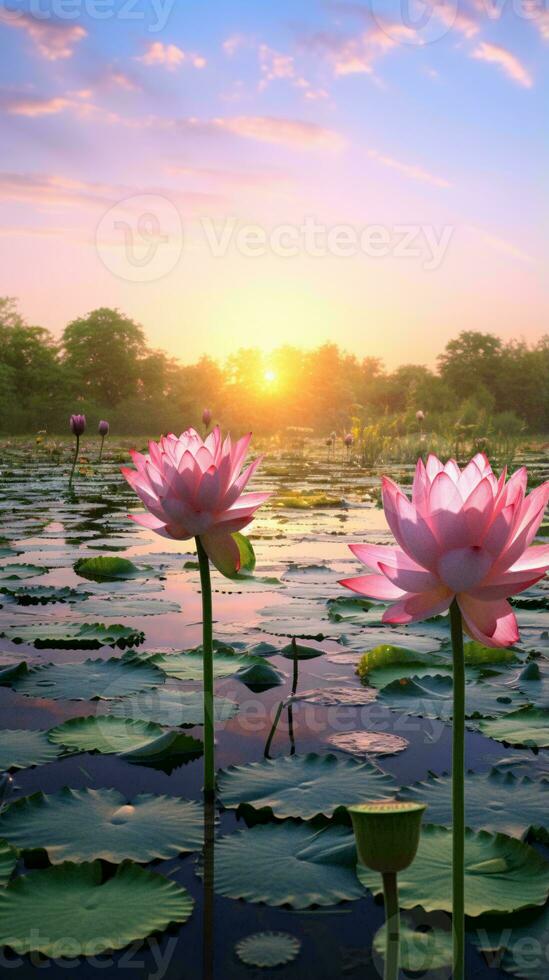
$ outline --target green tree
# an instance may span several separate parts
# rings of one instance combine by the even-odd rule
[[[115,406],[133,393],[139,381],[141,360],[146,351],[145,336],[142,327],[115,309],[99,308],[86,316],[72,321],[64,330],[62,340],[62,354],[64,363],[75,389],[86,400],[106,408]]]

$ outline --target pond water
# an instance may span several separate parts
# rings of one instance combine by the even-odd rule
[[[395,790],[450,770],[451,729],[448,720],[448,626],[445,618],[403,629],[382,626],[380,605],[364,610],[337,582],[359,570],[346,544],[357,540],[386,544],[392,539],[376,501],[380,477],[341,459],[328,459],[324,446],[299,454],[271,454],[257,474],[253,489],[274,491],[271,502],[260,509],[250,531],[257,558],[255,577],[232,583],[213,572],[215,638],[236,651],[235,669],[228,666],[216,682],[216,696],[234,701],[217,725],[216,766],[220,769],[264,760],[266,748],[270,759],[332,753],[340,760],[366,761],[393,777]],[[161,675],[161,685],[138,694],[128,680],[127,697],[117,698],[121,673],[103,676],[97,665],[74,671],[70,688],[65,674],[39,673],[54,684],[40,697],[34,667],[120,660],[123,678],[150,661],[157,673],[175,652],[190,650],[201,643],[201,606],[194,550],[140,529],[125,516],[139,504],[118,471],[125,452],[113,444],[100,466],[92,460],[77,471],[73,491],[67,491],[68,452],[59,461],[27,446],[7,445],[0,450],[2,523],[0,537],[0,671],[25,661],[30,671],[0,681],[1,731],[50,730],[71,719],[100,715],[155,723],[162,719],[160,698],[167,690],[177,707],[180,692],[200,692],[200,681]],[[249,978],[258,976],[331,980],[382,976],[382,962],[372,951],[372,939],[383,923],[383,906],[367,890],[355,900],[297,909],[225,897],[223,883],[209,881],[220,839],[249,826],[279,823],[269,814],[217,806],[213,855],[208,847],[204,887],[202,850],[147,863],[146,867],[186,887],[196,903],[188,921],[120,951],[87,958],[56,960],[4,951],[1,968],[23,979],[42,969],[49,978],[123,975],[128,978]],[[521,812],[516,837],[526,836],[528,825],[548,828],[544,775],[549,776],[548,751],[495,739],[481,730],[487,719],[531,704],[542,719],[548,711],[549,591],[541,584],[526,594],[530,607],[516,609],[523,635],[514,662],[470,668],[468,693],[478,710],[467,734],[467,765],[479,775],[506,759],[500,771],[534,779],[530,816]],[[170,750],[132,761],[115,752],[68,752],[34,767],[31,754],[14,773],[11,802],[39,791],[55,795],[62,789],[116,788],[129,802],[139,794],[163,794],[201,802],[202,764],[199,750],[182,755]],[[467,978],[509,976],[477,950],[479,930],[505,932],[505,945],[512,945],[511,927],[532,923],[546,942],[540,946],[538,965],[525,974],[508,957],[502,964],[519,976],[549,976],[549,918],[538,899],[530,913],[471,921]],[[394,667],[398,687],[364,688],[355,670],[361,654],[382,644],[404,647],[439,666],[417,669],[418,692],[398,692],[399,666]],[[296,959],[277,970],[245,965],[234,950],[241,938],[271,930],[288,933],[301,943]],[[139,570],[135,577],[109,582],[84,579],[73,567],[78,560],[99,555],[119,555],[131,560]],[[277,649],[255,651],[283,676],[277,686],[253,691],[237,676],[248,650],[261,642]],[[83,623],[131,627],[130,648],[103,644],[104,633],[88,648],[71,638]],[[280,703],[291,695],[293,662],[276,652],[295,638],[322,655],[299,661],[297,696],[282,709],[274,735],[272,729]],[[423,928],[448,926],[448,915],[416,910],[405,917]],[[486,829],[501,830],[493,814],[510,806],[494,780]],[[15,874],[37,874],[45,859],[27,853],[26,864],[20,859]],[[528,840],[537,854],[549,857],[541,830]],[[272,845],[272,873],[283,874],[286,858]],[[529,459],[537,483],[549,469],[542,457]],[[252,841],[242,868],[243,876],[253,875],[256,856]],[[449,966],[408,974],[432,978],[450,976]],[[538,680],[519,679],[528,661],[540,668]],[[400,466],[389,475],[409,483],[412,467]],[[178,730],[200,740],[200,724]],[[103,698],[90,700],[90,683],[100,685]],[[493,687],[494,712],[486,705]]]

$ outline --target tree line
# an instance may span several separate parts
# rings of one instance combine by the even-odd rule
[[[267,354],[255,349],[240,349],[221,363],[205,355],[193,364],[183,364],[166,353],[149,347],[142,327],[116,309],[100,308],[67,324],[58,343],[46,329],[26,323],[13,299],[0,297],[0,431],[4,436],[46,430],[52,434],[66,433],[71,412],[85,413],[90,421],[109,419],[113,434],[126,435],[178,431],[190,424],[199,425],[204,406],[211,408],[214,417],[236,432],[252,428],[259,434],[270,435],[288,430],[310,430],[318,435],[345,431],[353,420],[365,425],[385,417],[398,420],[399,432],[417,427],[416,411],[425,413],[424,426],[433,431],[454,425],[489,425],[505,432],[525,430],[534,433],[549,432],[549,333],[532,345],[516,340],[505,343],[495,335],[466,329],[445,346],[434,371],[423,365],[407,364],[388,372],[379,358],[354,356],[329,342],[311,351],[284,345]]]

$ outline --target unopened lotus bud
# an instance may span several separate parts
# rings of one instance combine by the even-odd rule
[[[351,433],[349,433],[345,435],[344,440],[344,444],[348,447],[352,446],[354,441],[353,436]]]
[[[397,873],[407,868],[414,860],[419,842],[422,817],[427,804],[401,801],[380,801],[355,805],[347,808],[352,820],[359,860],[366,867],[382,874]]]
[[[204,408],[202,415],[202,420],[203,424],[207,427],[209,426],[212,420],[212,411],[208,408]]]
[[[84,433],[86,426],[86,419],[85,415],[81,414],[73,414],[70,418],[70,427],[73,434],[78,437]]]
[[[99,423],[98,430],[100,436],[105,437],[109,434],[109,428],[110,430],[109,422],[105,420],[101,420]]]
[[[425,415],[423,411],[419,409],[416,413],[416,418],[418,422],[420,422],[424,421],[425,417]]]

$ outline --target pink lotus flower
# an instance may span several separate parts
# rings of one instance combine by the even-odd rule
[[[351,551],[375,573],[342,581],[343,585],[363,595],[393,603],[384,613],[383,622],[394,624],[404,624],[423,620],[446,611],[455,597],[460,608],[466,630],[475,639],[488,647],[505,647],[519,640],[516,618],[507,599],[542,580],[549,566],[549,546],[530,546],[542,521],[549,498],[549,480],[526,496],[527,470],[521,467],[506,483],[506,471],[497,479],[485,454],[477,454],[461,472],[454,459],[444,465],[432,454],[425,465],[419,459],[414,478],[411,501],[391,479],[383,477],[382,490],[384,512],[398,546],[350,545]]]
[[[245,436],[233,446],[229,435],[223,442],[220,430],[217,425],[204,441],[192,427],[177,437],[173,434],[149,443],[149,456],[133,451],[131,455],[137,470],[122,467],[122,474],[141,499],[149,513],[129,515],[134,521],[164,537],[180,540],[199,537],[208,556],[218,568],[229,568],[234,572],[240,568],[240,551],[232,535],[245,527],[252,521],[255,511],[271,495],[267,493],[242,493],[262,459],[257,459],[241,472],[251,436]]]

